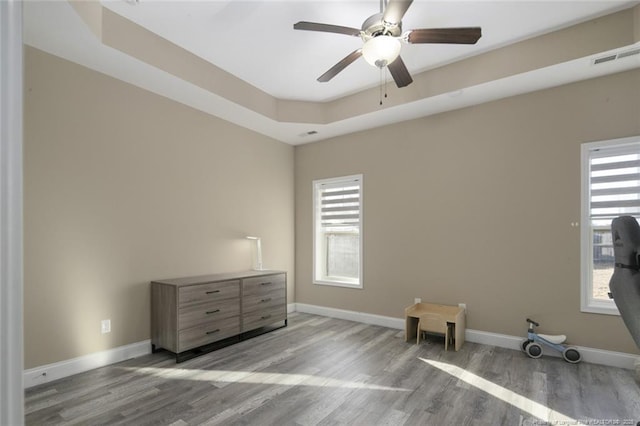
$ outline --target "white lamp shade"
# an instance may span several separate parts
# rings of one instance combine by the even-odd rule
[[[392,36],[380,35],[365,42],[362,49],[362,54],[365,60],[370,64],[377,67],[382,68],[393,62],[400,55],[401,46],[400,41]]]
[[[255,241],[255,244],[252,257],[253,257],[253,269],[259,271],[264,270],[262,260],[261,238],[253,236],[246,236],[246,238],[250,240]]]

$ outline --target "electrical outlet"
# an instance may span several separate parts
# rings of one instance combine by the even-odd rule
[[[467,306],[466,308],[466,303],[459,303],[458,305],[459,307],[464,309],[466,313]]]
[[[414,303],[421,303],[421,298],[415,298],[414,301]]]
[[[101,333],[103,334],[112,332],[111,331],[111,326],[110,319],[106,319],[101,321]]]

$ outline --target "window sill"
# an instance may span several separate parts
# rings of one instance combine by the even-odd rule
[[[620,316],[619,311],[613,302],[592,300],[585,304],[583,303],[581,307],[581,312],[590,313]]]
[[[363,288],[362,283],[358,282],[337,281],[329,280],[315,280],[314,279],[313,284],[320,285],[340,287],[356,289],[361,289]]]

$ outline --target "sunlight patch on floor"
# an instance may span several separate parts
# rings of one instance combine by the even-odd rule
[[[428,359],[418,358],[422,361],[467,383],[529,414],[547,422],[554,424],[561,424],[582,425],[584,424],[563,414],[501,386],[457,366]]]
[[[342,380],[319,376],[304,374],[269,373],[244,371],[210,370],[170,368],[162,368],[146,367],[142,368],[122,367],[127,370],[167,379],[233,383],[270,384],[272,385],[328,387],[371,390],[408,392],[410,389],[382,386],[353,381]]]

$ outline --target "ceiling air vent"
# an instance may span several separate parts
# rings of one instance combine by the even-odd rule
[[[640,54],[640,48],[636,48],[629,50],[625,51],[615,54],[604,56],[605,57],[596,58],[593,62],[594,65],[621,59],[632,56]]]
[[[594,60],[594,65],[595,65],[606,62],[612,61],[616,59],[617,55],[609,55],[609,56],[598,58]]]
[[[637,49],[634,49],[619,53],[617,56],[618,60],[619,59],[626,57],[640,54],[640,48],[635,48]]]
[[[304,137],[314,135],[318,133],[317,131],[313,130],[311,130],[298,135],[300,137]]]

